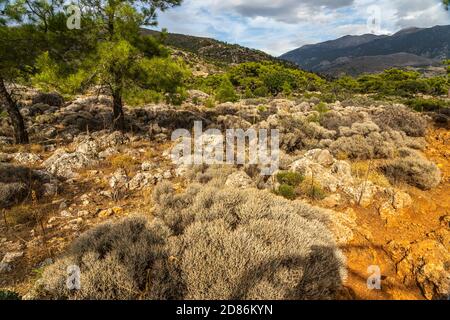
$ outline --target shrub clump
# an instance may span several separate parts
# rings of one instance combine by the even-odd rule
[[[209,186],[196,187],[194,191],[188,190],[184,196],[184,207],[179,204],[159,207],[157,211],[164,218],[165,213],[171,210],[178,210],[182,216],[189,217],[181,227],[179,223],[176,227],[181,236],[172,238],[170,255],[176,257],[180,278],[179,282],[184,290],[183,299],[322,299],[331,298],[339,287],[345,274],[343,257],[336,247],[330,232],[325,225],[326,213],[301,202],[292,202],[275,196],[265,191],[224,189]]]
[[[438,167],[433,163],[422,157],[407,157],[403,158],[399,158],[392,161],[385,165],[383,169],[386,176],[390,181],[392,183],[404,182],[417,187],[421,189],[426,190],[436,187],[441,182],[441,173]]]
[[[240,190],[194,185],[185,192],[177,194],[168,184],[155,188],[155,218],[150,224],[141,218],[129,218],[117,224],[106,224],[84,234],[72,247],[67,255],[45,270],[30,297],[35,298],[66,299],[273,299],[328,299],[334,297],[346,275],[344,258],[326,225],[328,212],[300,202],[292,202],[263,191],[253,190]],[[79,265],[81,272],[81,290],[69,291],[66,286],[67,268],[71,265]],[[184,219],[175,219],[174,211]]]
[[[286,184],[282,184],[276,189],[275,194],[276,194],[290,200],[294,200],[297,196],[295,188],[291,185]]]
[[[72,246],[64,257],[46,269],[30,294],[30,298],[43,299],[124,300],[141,298],[158,299],[169,298],[173,296],[171,284],[167,277],[168,272],[165,268],[167,259],[165,244],[170,232],[168,228],[158,223],[147,224],[146,219],[134,217],[122,221],[116,224],[109,223],[101,225],[82,235]],[[69,290],[66,284],[69,266],[78,266],[80,270],[80,290]]]
[[[280,184],[285,184],[290,186],[294,186],[294,187],[301,183],[304,179],[304,176],[299,173],[290,171],[281,171],[283,172],[279,172],[276,176],[277,180]]]
[[[21,298],[19,294],[15,292],[8,290],[0,290],[0,301],[3,300],[21,300]]]
[[[421,115],[410,110],[403,106],[397,105],[383,108],[381,112],[377,113],[373,118],[373,120],[380,128],[384,130],[390,128],[394,130],[401,131],[405,132],[408,136],[417,137],[421,137],[425,136],[427,128],[427,122],[425,118]]]

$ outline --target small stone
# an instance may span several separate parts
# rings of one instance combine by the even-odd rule
[[[142,171],[151,171],[154,167],[155,169],[155,164],[150,162],[145,162],[143,163],[142,163],[141,167]]]
[[[12,269],[12,267],[8,264],[1,262],[0,263],[0,274],[2,273],[6,273],[11,271]]]
[[[85,210],[81,210],[83,211],[79,211],[77,215],[79,216],[77,217],[82,217],[87,216],[89,215],[89,211]]]
[[[124,211],[122,207],[114,207],[112,208],[113,214],[119,215],[124,213]]]
[[[68,206],[66,201],[62,201],[59,206],[59,209],[62,210],[67,209]]]
[[[126,185],[128,181],[128,177],[124,169],[119,169],[117,170],[116,170],[111,178],[110,177],[109,184],[112,189],[114,189],[120,187],[122,187]]]
[[[114,213],[112,209],[105,209],[107,210],[102,210],[98,213],[98,217],[103,218],[109,217],[113,215]]]
[[[48,221],[49,224],[53,224],[57,219],[56,217],[51,217]]]
[[[46,259],[37,265],[38,270],[40,268],[42,268],[48,266],[52,264],[53,264],[53,259],[49,258]]]
[[[83,219],[80,217],[69,221],[68,223],[74,225],[79,225],[83,223]]]
[[[395,209],[400,209],[409,207],[412,203],[412,199],[410,195],[404,192],[398,191],[400,192],[395,192],[394,196],[393,197],[393,202],[392,204]]]
[[[0,273],[4,272],[8,272],[12,270],[12,264],[13,264],[24,255],[24,252],[22,251],[18,251],[16,252],[9,252],[5,255],[0,263]]]
[[[388,202],[384,202],[380,207],[378,211],[382,219],[386,221],[395,216],[396,214],[395,208]]]
[[[58,187],[57,183],[46,183],[44,184],[43,185],[43,190],[44,196],[53,197],[57,195],[58,193]]]
[[[169,171],[165,171],[163,174],[163,178],[166,179],[171,179],[172,177],[172,173]]]
[[[65,210],[64,210],[60,213],[60,217],[61,216],[65,218],[73,217],[72,216],[72,215],[69,211]]]

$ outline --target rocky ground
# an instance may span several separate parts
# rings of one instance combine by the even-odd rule
[[[440,128],[434,128],[433,115],[418,115],[399,105],[361,104],[350,101],[323,106],[313,99],[281,100],[252,99],[205,108],[201,105],[208,95],[192,90],[190,101],[179,107],[153,105],[126,110],[129,132],[123,133],[110,131],[111,116],[110,101],[106,96],[83,96],[66,103],[58,95],[45,95],[26,89],[22,94],[22,113],[26,117],[32,140],[31,146],[23,147],[12,145],[10,128],[6,119],[1,119],[0,134],[0,203],[2,210],[0,229],[0,287],[26,294],[48,264],[52,264],[80,234],[104,221],[115,220],[138,213],[151,217],[156,207],[151,196],[155,186],[162,181],[171,181],[180,193],[194,180],[204,179],[204,170],[175,166],[169,157],[172,144],[170,137],[173,130],[183,128],[191,130],[195,121],[202,121],[204,129],[253,128],[275,128],[281,131],[281,170],[300,173],[306,180],[295,189],[295,199],[326,209],[330,218],[329,227],[347,258],[348,277],[341,294],[341,299],[440,299],[448,297],[450,288],[449,217],[450,131],[440,115]],[[257,189],[279,194],[281,183],[274,178],[261,178],[258,166],[239,166],[229,170],[225,185],[232,188]],[[380,266],[382,274],[382,289],[371,291],[367,289],[368,266]]]

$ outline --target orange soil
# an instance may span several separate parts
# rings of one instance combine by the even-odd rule
[[[348,267],[349,275],[346,284],[346,292],[344,298],[357,299],[393,299],[397,300],[404,299],[412,300],[425,299],[417,283],[405,283],[397,274],[395,264],[382,247],[392,240],[413,242],[426,239],[428,234],[440,228],[440,218],[450,213],[450,131],[443,129],[437,129],[429,132],[427,139],[429,145],[425,152],[426,156],[440,167],[443,175],[442,183],[436,188],[428,191],[423,191],[409,187],[405,188],[413,200],[413,206],[403,211],[393,223],[386,224],[380,217],[375,208],[369,209],[354,208],[357,215],[357,222],[362,232],[355,233],[355,239],[343,248],[348,260]],[[380,267],[382,274],[382,290],[369,290],[366,283],[369,275],[367,268],[372,265],[376,265]]]

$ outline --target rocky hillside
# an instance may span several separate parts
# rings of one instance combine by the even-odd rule
[[[248,48],[235,44],[230,44],[210,38],[198,37],[180,34],[168,33],[166,37],[165,44],[174,48],[193,53],[207,60],[222,64],[237,64],[246,62],[275,61],[280,61],[280,60],[268,54],[258,50]],[[143,29],[140,31],[144,34],[154,35],[158,36],[160,33],[153,30]]]
[[[398,67],[411,66],[416,67],[440,64],[444,59],[450,57],[450,26],[438,26],[426,29],[414,28],[405,29],[391,36],[384,35],[380,36],[371,35],[353,36],[346,36],[335,40],[317,44],[304,46],[282,55],[281,58],[294,63],[307,70],[336,75],[347,73],[355,75],[367,72],[377,72],[382,71],[388,67]]]
[[[432,125],[428,117],[413,112],[403,106],[346,101],[323,105],[317,99],[304,97],[296,100],[268,99],[251,99],[205,107],[206,93],[190,91],[190,99],[179,108],[161,104],[126,109],[126,118],[133,129],[126,133],[110,131],[111,101],[107,96],[80,96],[66,103],[56,95],[45,95],[23,89],[21,101],[33,144],[26,148],[13,145],[8,137],[10,128],[6,120],[1,120],[0,204],[4,210],[0,225],[0,287],[13,290],[30,299],[188,299],[229,298],[256,299],[395,298],[428,299],[448,297],[448,253],[449,227],[448,206],[442,199],[448,197],[448,173],[439,152],[447,152],[439,143],[449,130],[441,130],[442,139],[432,139],[433,153],[426,148],[427,129]],[[205,127],[222,131],[229,128],[272,128],[280,130],[280,170],[272,177],[262,177],[258,166],[197,166],[177,165],[170,160],[172,131],[181,128],[192,129],[194,121],[202,121]],[[367,298],[367,267],[376,263],[383,267],[383,288]],[[67,265],[78,264],[85,278],[81,290],[71,291],[64,285]],[[429,194],[436,200],[434,207],[425,207]],[[306,258],[292,261],[292,254]],[[280,263],[261,263],[267,261],[284,261]]]

